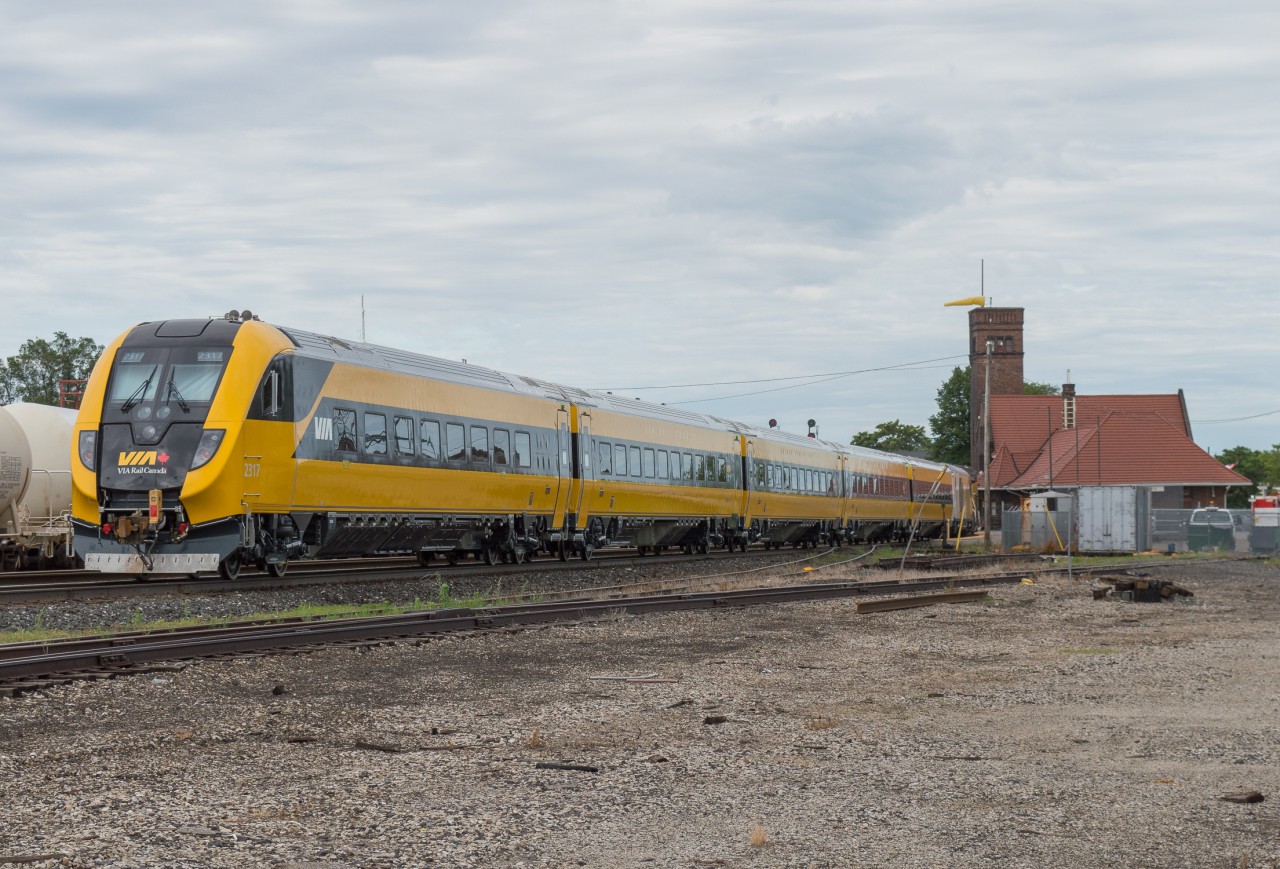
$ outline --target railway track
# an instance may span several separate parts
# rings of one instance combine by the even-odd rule
[[[198,577],[176,576],[142,582],[131,577],[90,571],[51,571],[18,575],[11,574],[0,577],[0,605],[54,602],[136,596],[140,594],[173,595],[219,593],[234,591],[273,590],[309,585],[396,580],[431,574],[516,576],[550,572],[627,565],[676,564],[734,559],[765,555],[765,551],[752,549],[745,553],[717,551],[714,555],[674,555],[640,558],[633,551],[597,552],[591,561],[562,562],[555,558],[539,559],[531,563],[487,565],[480,561],[452,565],[441,564],[422,567],[414,557],[393,557],[337,560],[296,566],[282,577],[273,577],[262,571],[245,571],[234,582],[213,574]]]
[[[128,632],[74,639],[0,645],[0,695],[15,695],[77,680],[107,678],[173,668],[165,662],[269,651],[315,649],[333,643],[379,644],[404,641],[419,642],[440,634],[489,630],[514,630],[538,624],[599,619],[608,616],[706,608],[755,605],[856,596],[871,598],[858,612],[876,612],[941,602],[960,602],[981,597],[981,588],[1020,582],[1029,576],[1068,573],[1067,565],[1040,565],[1037,570],[1018,569],[983,575],[965,574],[935,575],[924,578],[839,581],[731,589],[713,586],[762,570],[780,571],[777,578],[802,577],[823,569],[854,566],[873,555],[874,549],[844,560],[788,571],[792,567],[828,554],[833,550],[784,563],[659,582],[646,582],[539,594],[540,598],[507,605],[418,611],[388,615],[315,620],[275,619],[169,629],[155,632]],[[1164,560],[1124,566],[1131,571],[1189,564]],[[1117,571],[1117,565],[1073,566],[1078,575]]]
[[[153,672],[167,662],[250,653],[311,650],[332,644],[379,644],[408,641],[419,642],[438,635],[497,630],[515,630],[542,624],[588,621],[621,615],[758,605],[859,596],[905,595],[896,606],[908,605],[912,596],[931,591],[927,604],[975,598],[972,589],[1019,581],[1020,574],[996,577],[969,577],[959,582],[953,577],[911,581],[893,580],[823,583],[737,589],[551,600],[469,609],[426,610],[393,615],[310,621],[297,620],[235,623],[221,626],[200,626],[150,633],[134,632],[64,640],[0,645],[0,695],[13,696],[78,680],[107,678]]]

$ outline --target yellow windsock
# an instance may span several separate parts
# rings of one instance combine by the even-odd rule
[[[985,307],[985,300],[984,296],[973,296],[944,303],[944,306],[964,306],[973,305],[981,307]]]

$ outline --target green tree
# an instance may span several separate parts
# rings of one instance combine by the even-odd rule
[[[937,391],[938,412],[928,419],[933,436],[931,455],[934,459],[950,464],[967,465],[970,459],[970,366],[956,366],[952,373]]]
[[[896,419],[890,422],[879,423],[873,431],[859,432],[852,437],[851,444],[875,449],[902,452],[926,452],[930,449],[931,443],[923,426],[906,424]]]
[[[969,366],[957,367],[937,391],[938,412],[928,419],[933,436],[931,458],[951,464],[967,465],[970,459],[970,388],[971,370]],[[1023,389],[1025,395],[1060,395],[1060,387],[1047,383],[1026,380]]]
[[[22,344],[17,354],[8,357],[0,368],[0,403],[27,402],[56,405],[59,398],[59,380],[85,380],[105,348],[89,338],[72,339],[65,332],[57,331],[51,341],[32,339]]]
[[[1271,450],[1261,451],[1242,446],[1233,447],[1213,456],[1224,465],[1234,465],[1233,470],[1248,478],[1254,485],[1250,487],[1233,488],[1229,490],[1226,506],[1230,508],[1248,508],[1248,497],[1255,493],[1259,486],[1266,485],[1272,488],[1280,486],[1280,444],[1276,444]]]
[[[1061,391],[1060,387],[1048,383],[1032,381],[1024,381],[1023,393],[1027,395],[1059,395]]]

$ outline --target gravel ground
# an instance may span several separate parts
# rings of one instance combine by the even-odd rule
[[[1088,582],[1051,579],[994,589],[991,602],[859,616],[849,600],[615,619],[597,623],[301,655],[196,662],[177,672],[72,686],[0,702],[0,858],[60,855],[29,865],[91,867],[690,867],[1280,867],[1280,570],[1268,564],[1172,562],[1161,574],[1196,592],[1189,601],[1143,604],[1092,598]],[[1258,790],[1266,801],[1242,805],[1219,797]],[[593,770],[538,769],[538,763],[573,763]],[[651,682],[601,678],[621,675],[651,676]]]

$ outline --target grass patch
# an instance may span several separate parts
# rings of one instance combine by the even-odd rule
[[[175,619],[147,620],[142,609],[134,609],[126,622],[76,630],[55,629],[47,626],[46,610],[42,609],[37,615],[35,625],[30,629],[0,632],[0,643],[34,643],[131,632],[155,634],[199,626],[219,627],[238,622],[315,621],[382,616],[441,609],[473,609],[509,604],[515,601],[514,597],[504,597],[500,586],[485,592],[476,592],[463,597],[453,596],[446,582],[440,582],[435,595],[427,601],[417,597],[410,603],[400,604],[384,601],[356,605],[348,604],[305,604],[287,610],[258,612],[217,617],[196,615]],[[537,596],[523,596],[521,600],[536,600]],[[189,613],[190,605],[184,603],[184,613]]]

